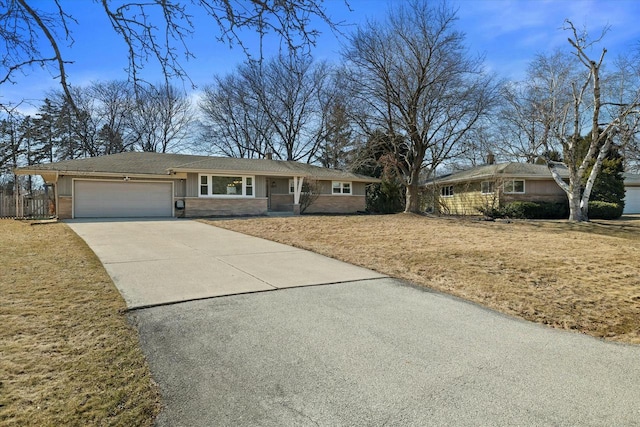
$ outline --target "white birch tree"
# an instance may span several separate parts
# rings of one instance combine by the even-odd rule
[[[569,182],[564,181],[557,169],[559,163],[547,158],[549,169],[554,179],[568,196],[571,221],[588,221],[588,204],[593,186],[598,173],[615,137],[622,132],[629,117],[637,114],[638,92],[626,102],[616,103],[603,99],[603,65],[607,50],[603,48],[596,60],[589,56],[589,49],[603,37],[591,42],[586,32],[579,32],[571,21],[567,20],[565,28],[570,34],[568,41],[572,49],[572,54],[583,71],[569,81],[571,98],[565,103],[559,97],[550,96],[562,114],[554,121],[552,130],[563,148],[563,161],[569,172]],[[590,142],[585,155],[581,146],[584,127],[590,132]],[[583,187],[582,182],[586,172],[593,161],[593,166]],[[606,106],[613,106],[617,108],[611,108],[606,111],[602,110]]]

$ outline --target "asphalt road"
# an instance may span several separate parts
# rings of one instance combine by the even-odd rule
[[[520,321],[444,295],[413,287],[391,279],[372,280],[229,296],[131,311],[129,317],[139,328],[142,346],[167,406],[156,421],[158,426],[556,426],[640,426],[640,347],[608,343],[589,337]]]

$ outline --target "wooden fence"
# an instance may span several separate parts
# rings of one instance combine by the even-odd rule
[[[5,195],[0,192],[0,218],[44,218],[52,215],[52,200],[45,194],[30,196],[21,195],[16,198],[14,195]]]

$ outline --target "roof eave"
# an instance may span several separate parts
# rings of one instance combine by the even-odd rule
[[[174,168],[170,168],[168,171],[178,173],[203,173],[216,174],[239,175],[245,175],[249,174],[254,175],[259,175],[271,177],[304,177],[302,178],[312,177],[323,180],[347,180],[354,182],[370,182],[372,183],[381,182],[381,180],[376,178],[338,175],[320,176],[307,172],[295,171],[271,171],[251,170],[217,169],[193,168],[185,168],[178,167]]]
[[[29,169],[21,168],[13,171],[18,175],[49,175],[54,173],[58,176],[63,176],[67,175],[72,176],[83,176],[115,177],[122,178],[126,177],[135,178],[166,178],[171,177],[171,173],[161,174],[156,173],[152,174],[139,173],[121,172],[88,171],[65,170],[41,169]]]
[[[493,174],[489,175],[482,175],[470,177],[457,178],[451,179],[435,179],[431,182],[424,184],[426,185],[445,184],[483,180],[500,179],[504,178],[511,179],[543,180],[553,180],[553,177],[550,175],[536,175],[514,174]],[[562,178],[569,178],[569,176],[560,174]]]

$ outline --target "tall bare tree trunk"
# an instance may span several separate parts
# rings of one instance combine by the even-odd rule
[[[419,188],[418,184],[419,182],[420,169],[415,169],[411,171],[411,175],[409,183],[406,186],[406,196],[405,213],[420,213]]]

